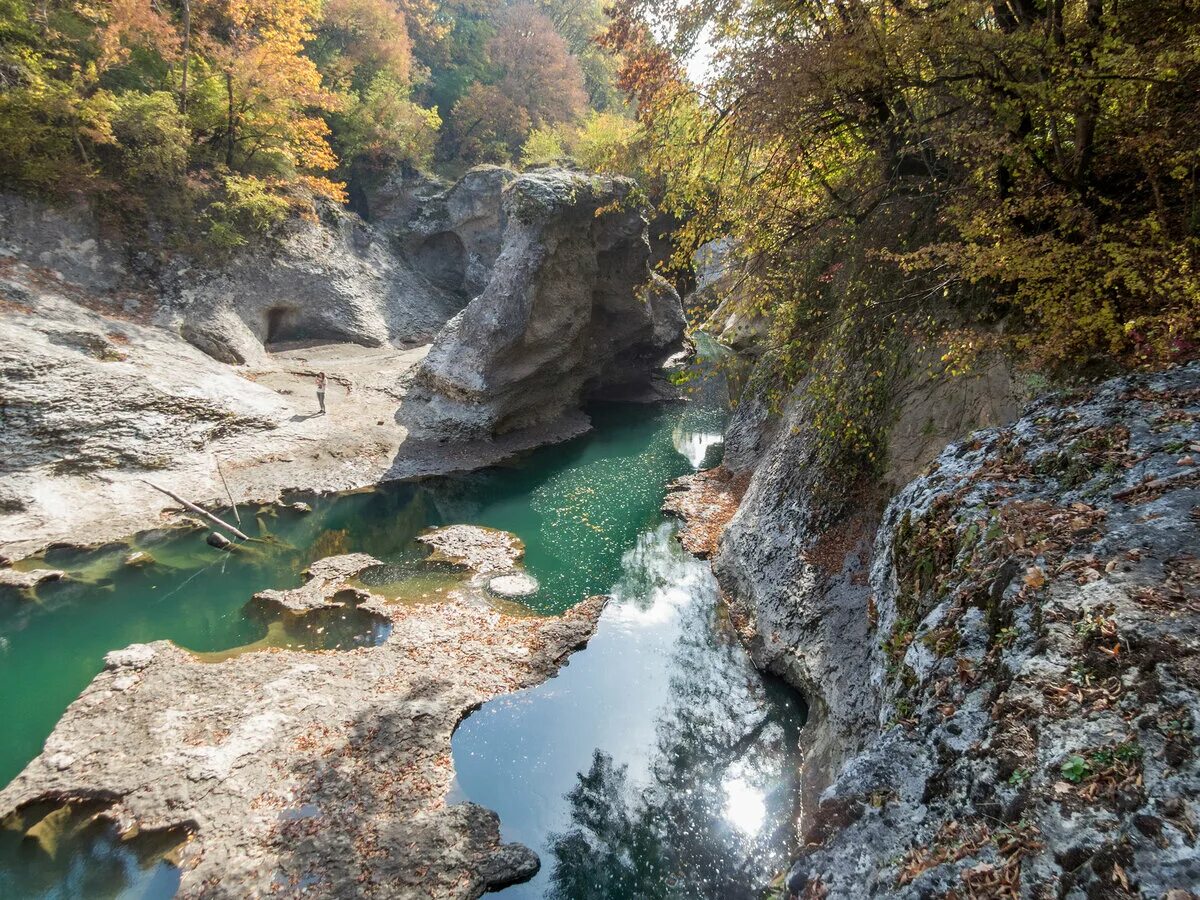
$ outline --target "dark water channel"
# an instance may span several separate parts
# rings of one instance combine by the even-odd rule
[[[613,594],[596,637],[557,677],[538,687],[491,702],[464,722],[453,740],[459,779],[454,800],[470,799],[499,811],[507,840],[520,840],[538,850],[544,866],[536,881],[505,892],[514,897],[751,897],[783,864],[793,841],[797,737],[805,710],[792,694],[755,673],[722,614],[709,566],[684,555],[658,510],[666,481],[717,459],[724,413],[705,387],[691,403],[657,407],[609,406],[593,409],[596,431],[575,441],[531,453],[514,464],[472,474],[307,500],[311,514],[280,508],[240,509],[248,531],[271,539],[251,552],[224,554],[205,546],[202,532],[153,531],[101,551],[54,551],[25,565],[66,569],[69,580],[41,585],[33,598],[0,594],[0,778],[4,785],[34,756],[66,707],[100,669],[105,652],[134,643],[167,638],[212,660],[259,646],[335,649],[373,644],[387,636],[378,623],[349,613],[298,622],[273,621],[245,608],[257,590],[295,586],[308,562],[335,553],[367,551],[387,563],[362,579],[394,602],[435,602],[460,576],[428,564],[413,537],[431,525],[467,522],[513,531],[526,543],[526,567],[541,584],[529,607],[552,614],[593,593]],[[0,826],[0,897],[167,897],[179,886],[168,841],[123,843],[86,808],[49,815],[30,832],[22,822]],[[150,554],[145,566],[125,562],[134,549]]]

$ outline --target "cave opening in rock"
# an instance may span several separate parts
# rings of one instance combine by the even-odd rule
[[[462,241],[454,232],[446,231],[429,236],[419,247],[414,256],[414,261],[418,269],[436,285],[452,292],[461,292],[464,288],[466,269],[466,252]]]
[[[294,322],[294,310],[285,306],[276,306],[269,309],[266,314],[266,333],[264,343],[269,344],[275,343],[289,339],[289,331],[293,330]]]

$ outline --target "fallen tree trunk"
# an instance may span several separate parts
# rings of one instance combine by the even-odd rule
[[[250,537],[241,531],[198,506],[184,499],[173,492],[142,478],[143,482],[179,503],[187,509],[207,519],[213,523],[227,530],[243,540],[250,541]]]

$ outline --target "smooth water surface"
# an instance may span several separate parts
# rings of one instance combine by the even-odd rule
[[[793,845],[798,798],[798,733],[807,713],[795,693],[757,674],[723,615],[709,566],[683,553],[668,522],[644,531],[624,557],[623,571],[593,641],[556,678],[528,690],[491,701],[461,724],[452,742],[458,781],[455,799],[469,799],[499,812],[503,837],[533,847],[542,859],[542,869],[532,882],[507,889],[500,896],[515,898],[753,898],[784,868]]]
[[[79,803],[55,808],[51,803],[24,811],[18,828],[0,828],[0,898],[46,898],[50,900],[89,900],[109,897],[124,900],[159,900],[173,896],[179,887],[182,873],[170,860],[186,838],[186,833],[167,831],[144,834],[130,841],[120,841],[116,825],[97,817],[108,804],[102,801]]]
[[[671,446],[671,433],[682,414],[705,423],[704,413],[681,404],[660,407],[618,405],[594,408],[595,431],[571,442],[533,452],[514,465],[456,477],[382,486],[365,492],[305,498],[314,511],[305,515],[287,508],[241,509],[245,532],[270,535],[273,542],[230,554],[206,546],[203,532],[154,531],[140,535],[130,543],[95,552],[49,551],[43,564],[71,572],[72,580],[42,584],[36,601],[0,595],[0,714],[6,726],[0,734],[0,784],[6,784],[38,751],[64,710],[97,673],[107,652],[137,642],[168,639],[197,652],[223,651],[265,639],[269,623],[242,611],[252,594],[269,587],[285,588],[299,585],[303,568],[316,559],[339,553],[366,551],[390,565],[366,582],[396,581],[408,599],[435,599],[454,582],[419,568],[428,551],[412,539],[428,526],[455,523],[481,524],[514,532],[526,543],[525,565],[540,582],[540,592],[525,602],[539,612],[558,612],[589,595],[607,591],[620,574],[622,554],[657,517],[664,483],[691,468]],[[156,563],[139,568],[123,564],[132,548],[147,551]]]

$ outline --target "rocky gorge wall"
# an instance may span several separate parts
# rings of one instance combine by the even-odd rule
[[[1200,710],[1200,589],[1195,532],[1200,480],[1192,455],[1200,448],[1200,366],[1116,380],[1084,393],[1043,399],[1011,426],[1017,398],[1011,379],[998,362],[967,382],[929,384],[900,398],[891,434],[894,451],[877,497],[895,494],[884,509],[869,495],[832,517],[821,490],[826,472],[800,401],[776,421],[752,398],[742,404],[727,434],[727,470],[689,488],[693,515],[725,516],[745,491],[718,542],[707,528],[716,572],[756,663],[802,690],[811,708],[804,738],[808,789],[804,852],[788,876],[786,894],[797,897],[1193,896],[1200,880],[1195,843],[1200,783],[1193,736]]]
[[[809,772],[816,785],[872,732],[875,700],[861,674],[867,665],[872,642],[866,610],[871,592],[867,579],[873,538],[884,499],[909,480],[951,440],[982,426],[1011,420],[1017,407],[1017,389],[1005,364],[998,359],[971,376],[933,380],[922,374],[910,376],[894,389],[895,418],[889,429],[888,462],[877,484],[856,484],[851,502],[835,504],[831,486],[845,481],[823,454],[803,384],[798,386],[780,416],[773,416],[761,398],[751,393],[741,401],[726,431],[725,467],[745,483],[745,494],[721,536],[713,558],[714,569],[733,605],[739,628],[757,665],[800,689],[810,704]]]
[[[632,183],[556,169],[524,174],[483,166],[451,185],[400,172],[370,195],[373,220],[317,200],[311,216],[292,217],[267,238],[221,259],[167,250],[162,234],[140,244],[125,239],[84,204],[55,207],[13,195],[0,195],[0,418],[8,451],[0,466],[0,558],[18,558],[56,540],[106,540],[159,524],[157,495],[143,482],[148,476],[196,502],[227,502],[226,480],[240,501],[271,501],[287,489],[346,490],[386,480],[490,465],[515,452],[587,430],[580,404],[592,394],[643,391],[664,359],[682,346],[683,319],[678,297],[649,271],[645,210],[625,202]],[[330,417],[317,415],[313,390],[318,370],[329,375]],[[415,371],[436,336],[429,364]],[[430,442],[421,453],[408,433]]]
[[[385,235],[355,215],[325,201],[314,200],[312,217],[292,216],[269,237],[224,259],[167,250],[154,243],[134,243],[102,222],[88,205],[53,206],[13,195],[0,195],[0,255],[44,273],[62,286],[87,295],[93,306],[103,305],[171,330],[216,360],[234,364],[263,361],[268,345],[300,340],[346,341],[367,346],[410,345],[428,341],[463,302],[434,286],[392,249]]]

